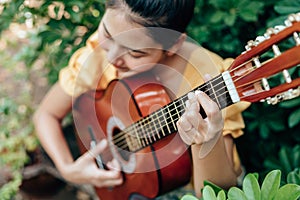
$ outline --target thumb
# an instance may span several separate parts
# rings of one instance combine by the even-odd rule
[[[106,139],[101,140],[98,144],[94,143],[93,145],[91,142],[91,150],[90,150],[87,152],[86,153],[93,158],[94,158],[102,152],[103,152],[106,147],[107,147],[107,143],[108,143]],[[93,140],[92,142],[94,142]]]

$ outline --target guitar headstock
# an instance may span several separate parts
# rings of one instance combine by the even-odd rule
[[[258,37],[254,40],[249,41],[246,47],[246,51],[236,58],[229,69],[229,72],[231,76],[241,100],[252,102],[262,101],[267,100],[268,103],[275,104],[281,101],[294,98],[300,95],[300,43],[300,38],[299,34],[300,30],[300,13],[290,15],[283,25],[268,29],[264,35]],[[283,81],[277,81],[281,79]]]

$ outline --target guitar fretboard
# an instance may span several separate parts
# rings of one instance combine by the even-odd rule
[[[150,145],[163,138],[173,133],[177,132],[177,128],[176,123],[184,112],[185,112],[186,108],[185,102],[188,100],[188,93],[187,93],[149,115],[143,118],[126,128],[118,134],[118,139],[120,133],[123,139],[114,143],[120,148],[125,149],[131,152],[135,152]],[[194,93],[196,90],[200,90],[204,92],[213,100],[214,100],[221,110],[222,109],[233,104],[230,96],[224,81],[222,75],[220,75],[207,82],[192,90]],[[200,109],[200,113],[203,118],[207,117],[204,111],[201,107]]]

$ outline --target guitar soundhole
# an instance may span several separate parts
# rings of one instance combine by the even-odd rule
[[[113,131],[113,142],[117,149],[117,151],[122,158],[123,159],[126,161],[129,161],[131,153],[129,149],[129,146],[127,145],[126,138],[123,132],[118,128],[114,128]]]

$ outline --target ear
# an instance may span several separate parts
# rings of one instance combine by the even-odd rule
[[[182,45],[186,39],[187,37],[186,33],[182,33],[178,39],[177,39],[176,43],[167,50],[167,55],[170,56],[174,55],[182,46]]]

